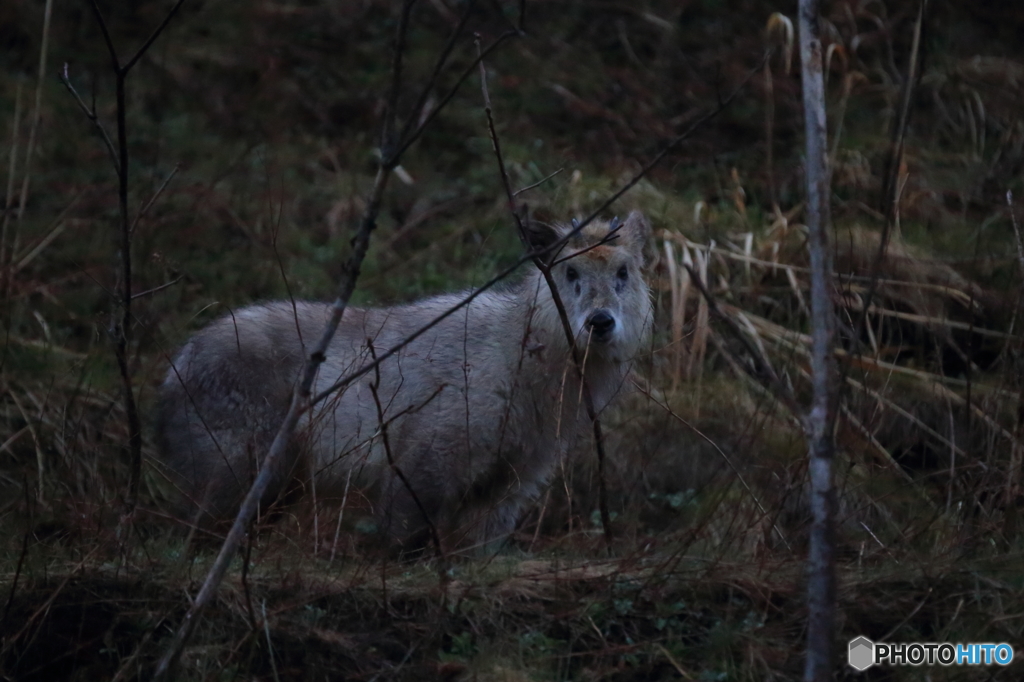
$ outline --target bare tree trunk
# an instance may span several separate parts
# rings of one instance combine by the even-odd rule
[[[812,376],[813,397],[805,428],[809,449],[812,521],[808,562],[808,643],[804,682],[821,682],[832,679],[835,624],[835,585],[833,529],[834,501],[832,466],[834,447],[832,430],[834,407],[833,392],[834,360],[833,351],[832,259],[829,244],[830,211],[829,204],[829,171],[827,167],[827,137],[822,66],[822,48],[818,30],[819,0],[799,0],[799,33],[806,142],[807,219],[811,268]]]

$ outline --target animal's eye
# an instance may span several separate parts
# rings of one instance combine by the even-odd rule
[[[574,267],[570,266],[566,270],[566,278],[569,282],[573,282],[579,279],[579,273]]]
[[[619,268],[616,275],[619,279],[624,281],[628,279],[628,268],[624,265]]]

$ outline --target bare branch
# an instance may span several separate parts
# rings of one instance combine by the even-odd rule
[[[104,41],[109,53],[113,71],[120,76],[121,69],[116,49],[113,43],[106,23],[103,17],[96,0],[89,0],[90,6],[103,35]]]
[[[107,150],[116,174],[120,176],[120,167],[117,154],[113,143],[94,110],[85,103],[74,88],[70,81],[68,70],[68,64],[65,62],[63,70],[59,75],[59,79],[74,98],[87,118],[94,124]]]
[[[145,216],[162,194],[170,182],[180,169],[181,165],[177,163],[157,190],[149,200],[140,210],[133,221],[128,232],[133,235],[139,223]]]
[[[0,221],[0,294],[6,294],[8,275],[5,270],[8,259],[7,237],[9,224],[12,211],[20,134],[20,128],[22,101],[22,82],[19,78],[16,85],[15,106],[13,116],[11,141],[9,154],[8,173],[2,223]],[[11,259],[15,258],[12,252]]]
[[[395,165],[388,168],[390,170],[397,166],[397,160],[392,153],[392,149],[395,143],[394,134],[400,88],[406,37],[409,18],[413,6],[417,0],[404,0],[396,34],[392,57],[392,73],[391,82],[380,140],[380,157],[387,164],[393,160]]]
[[[133,300],[153,294],[170,287],[176,284],[182,280],[185,277],[182,275],[171,281],[140,293],[133,294]]]
[[[870,311],[880,283],[881,265],[885,259],[893,228],[896,222],[900,191],[898,180],[899,170],[903,154],[905,134],[910,112],[910,104],[917,79],[918,56],[920,48],[922,27],[927,4],[927,0],[920,0],[918,16],[915,25],[907,76],[904,83],[899,116],[893,129],[883,177],[883,184],[881,214],[885,217],[877,251],[872,264],[870,279],[860,314],[853,330],[852,341],[858,354],[860,350],[860,339],[864,332]],[[843,387],[851,365],[844,365],[839,385]]]
[[[1019,268],[1022,276],[1024,276],[1024,240],[1022,240],[1021,232],[1019,228],[1014,209],[1012,190],[1007,190],[1006,195],[1006,200],[1011,220],[1012,227],[1014,232],[1017,251]]]
[[[427,100],[442,70],[462,33],[475,6],[475,0],[470,0],[457,25],[438,58],[431,74],[422,90],[403,127],[398,139],[403,142],[408,138],[412,128],[420,118]]]
[[[512,197],[516,197],[520,194],[535,188],[543,184],[557,175],[563,172],[564,168],[560,168],[558,169],[542,179],[532,184],[515,191]]]
[[[444,554],[438,533],[434,523],[408,479],[396,463],[392,451],[388,434],[389,421],[384,419],[384,410],[379,398],[378,391],[381,381],[379,369],[379,364],[374,364],[374,381],[369,385],[376,409],[378,418],[378,425],[388,464],[393,473],[397,476],[413,500],[423,519],[426,523],[438,558],[443,562]],[[368,338],[366,343],[372,358],[376,361],[376,355],[372,339]],[[445,386],[441,386],[434,395],[438,394]]]
[[[22,546],[16,566],[8,596],[2,617],[0,617],[0,627],[6,623],[17,592],[18,584],[25,559],[28,553],[30,529],[26,528],[22,542]],[[23,482],[23,489],[25,498],[26,514],[31,506],[27,476]]]
[[[450,101],[467,78],[473,73],[480,61],[488,55],[507,39],[516,35],[515,31],[507,31],[494,40],[460,75],[455,84],[433,109],[427,114],[412,132],[400,142],[399,147],[393,152],[394,158],[392,167],[397,164],[397,160],[422,133],[425,129]]]
[[[605,476],[605,456],[603,430],[595,408],[592,392],[584,371],[584,360],[580,354],[566,310],[551,274],[551,266],[540,257],[534,257],[533,262],[543,276],[556,308],[566,339],[578,380],[581,384],[585,408],[592,425],[596,453],[599,493],[599,513],[606,542],[611,543],[613,537],[607,497],[607,486]],[[489,93],[487,87],[486,71],[478,37],[475,44],[478,50],[482,92],[489,132],[508,206],[524,246],[529,250],[529,241],[526,229],[518,210],[501,151],[500,141],[494,123]],[[582,229],[583,225],[578,223],[573,225],[576,231]]]
[[[134,66],[142,56],[146,53],[153,43],[161,34],[183,4],[184,0],[178,0],[165,17],[161,24],[158,26],[146,41],[137,51],[133,57],[121,68],[121,72],[126,75]]]
[[[18,251],[20,227],[28,200],[37,135],[42,116],[41,112],[43,92],[43,87],[47,66],[49,36],[51,23],[53,0],[46,0],[44,11],[44,20],[36,85],[33,112],[30,121],[28,143],[26,149],[22,183],[20,191],[17,215],[13,235],[10,239],[12,255]]]
[[[807,654],[804,672],[804,682],[823,682],[833,679],[833,644],[835,629],[835,596],[836,588],[833,525],[835,502],[832,468],[835,448],[833,430],[836,408],[835,362],[833,347],[835,317],[833,305],[832,254],[829,247],[831,226],[827,134],[825,106],[822,47],[819,32],[819,0],[800,0],[798,19],[805,129],[806,158],[805,173],[807,198],[806,213],[811,274],[811,368],[812,402],[803,426],[808,444],[812,519],[810,531],[808,565],[808,624]]]

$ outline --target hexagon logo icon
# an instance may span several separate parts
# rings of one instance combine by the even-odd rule
[[[858,671],[863,671],[870,667],[874,664],[874,643],[862,635],[849,642],[848,659],[849,665]]]

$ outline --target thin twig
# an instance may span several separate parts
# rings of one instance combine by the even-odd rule
[[[154,31],[146,41],[128,61],[121,69],[126,74],[131,70],[142,56],[146,53],[153,43],[161,34],[183,4],[184,0],[177,0],[162,22]]]
[[[184,277],[184,274],[175,279],[148,290],[139,293],[133,294],[132,298],[135,299],[141,298],[158,292],[174,285],[181,281]]]
[[[17,592],[17,588],[24,562],[28,552],[29,536],[31,532],[28,526],[23,534],[22,545],[6,603],[3,615],[0,619],[0,629],[6,623]],[[26,506],[26,514],[30,513],[31,499],[29,493],[28,479],[25,477],[23,488]]]
[[[6,270],[8,255],[8,227],[10,220],[14,198],[14,188],[17,165],[18,151],[20,139],[20,125],[22,102],[22,80],[18,78],[16,87],[15,106],[13,118],[11,143],[9,155],[8,170],[3,220],[0,226],[0,293],[6,294],[8,277]]]
[[[915,608],[887,633],[879,641],[889,641],[892,636],[896,634],[899,630],[916,615],[928,600],[934,588],[930,587],[924,598],[919,602]]]
[[[393,156],[392,148],[395,143],[395,126],[403,65],[403,61],[408,23],[412,7],[417,0],[404,0],[403,6],[399,21],[395,44],[392,55],[391,84],[382,129],[380,143],[380,154],[386,165],[395,163],[387,169],[391,170],[398,165],[398,159]]]
[[[920,49],[922,27],[927,6],[927,0],[920,0],[918,16],[915,25],[907,76],[904,85],[899,116],[893,129],[883,177],[883,184],[881,213],[885,217],[876,254],[873,261],[867,291],[863,298],[863,306],[852,335],[852,341],[855,350],[859,353],[861,346],[860,339],[864,332],[873,300],[880,285],[881,268],[886,256],[892,232],[896,219],[900,195],[898,177],[903,153],[906,130],[910,114],[910,104],[917,79],[918,54]],[[840,372],[839,387],[843,386],[849,370],[845,365]]]
[[[603,430],[595,406],[591,389],[585,373],[584,361],[580,355],[566,309],[551,274],[551,264],[540,257],[535,257],[533,261],[545,280],[560,320],[580,386],[587,415],[591,422],[597,459],[599,510],[605,541],[610,544],[613,539],[607,493],[605,470],[606,457]],[[501,150],[500,140],[495,127],[487,84],[486,72],[478,35],[476,44],[480,60],[479,64],[483,99],[490,136],[509,210],[516,225],[520,238],[525,246],[529,249],[529,240],[526,227],[518,211]]]
[[[28,265],[54,241],[65,229],[64,221],[67,215],[77,204],[86,193],[82,191],[73,198],[58,215],[47,229],[47,234],[38,243],[31,247],[27,247],[23,254],[11,254],[10,272],[12,277]]]
[[[128,677],[129,671],[136,663],[139,657],[148,650],[148,645],[157,630],[151,629],[146,632],[138,643],[130,656],[124,661],[109,682],[120,682]],[[136,667],[136,679],[141,678],[141,665]],[[161,617],[157,622],[161,622],[165,619]]]
[[[1006,491],[1007,503],[1015,505],[1019,493],[1022,461],[1024,457],[1021,444],[1024,440],[1024,386],[1018,385],[1016,424],[1014,430],[1015,437],[1011,446],[1011,462]],[[1006,200],[1015,238],[1021,282],[1021,288],[1018,294],[1018,308],[1024,313],[1024,243],[1015,213],[1012,191],[1006,190]],[[1024,339],[1018,337],[1018,350],[1024,350]]]
[[[133,235],[139,223],[145,216],[162,194],[170,182],[180,170],[181,164],[176,164],[172,170],[164,180],[160,186],[149,200],[142,207],[137,214],[130,227],[129,231],[130,235]]]
[[[108,30],[107,25],[97,4],[96,0],[89,0],[95,18],[100,28],[111,60],[112,68],[115,73],[119,73],[121,68],[118,59],[117,52]]]
[[[251,563],[251,555],[255,538],[255,533],[249,533],[246,540],[245,549],[242,559],[242,567],[240,575],[240,580],[242,585],[246,606],[247,613],[249,617],[250,627],[253,630],[257,629],[258,623],[254,610],[248,577],[249,567]]]
[[[39,436],[32,420],[28,414],[14,389],[8,384],[6,388],[9,395],[26,424],[33,441],[36,453],[37,467],[37,498],[40,502],[44,502],[45,465],[45,461]]]
[[[388,428],[389,422],[384,419],[384,410],[380,401],[378,393],[381,381],[379,365],[374,367],[374,380],[369,385],[376,409],[378,420],[378,426],[389,467],[394,474],[405,487],[427,525],[438,558],[444,563],[444,553],[435,524],[408,479],[396,463],[392,451],[388,434]],[[372,358],[376,359],[375,351],[372,339],[367,338],[366,344]]]
[[[119,230],[115,241],[118,254],[117,277],[119,285],[120,318],[115,307],[111,327],[115,356],[121,378],[123,399],[129,435],[129,452],[130,468],[128,489],[124,502],[124,519],[130,519],[136,506],[141,475],[142,451],[141,422],[134,393],[132,373],[129,362],[132,340],[132,270],[131,243],[135,225],[149,207],[145,206],[135,222],[130,221],[128,209],[129,155],[127,136],[127,113],[126,80],[129,72],[167,26],[185,0],[178,0],[151,35],[128,61],[122,65],[105,21],[96,0],[90,0],[90,6],[104,38],[115,77],[117,143],[116,148],[101,125],[93,107],[87,107],[70,83],[66,67],[60,79],[98,130],[114,161],[113,165],[118,178]]]
[[[564,168],[560,168],[558,169],[542,179],[532,184],[515,191],[512,197],[516,197],[520,194],[540,186],[560,173],[563,172]]]
[[[1011,220],[1012,227],[1014,232],[1020,272],[1022,276],[1022,280],[1024,280],[1024,243],[1015,213],[1014,208],[1012,191],[1007,190],[1006,195],[1006,199]]]
[[[328,561],[328,568],[332,565],[336,554],[337,546],[345,510],[349,493],[353,468],[349,468],[347,473],[345,485],[341,502],[339,509],[338,519],[334,536],[330,557]]]
[[[441,383],[425,400],[418,404],[412,404],[390,416],[383,424],[389,426],[404,416],[410,414],[414,414],[426,407],[449,386],[445,383]],[[358,444],[354,448],[344,451],[324,464],[321,468],[316,471],[316,475],[320,475],[324,471],[332,467],[344,457],[350,455],[356,449],[360,448],[364,444]],[[379,357],[377,362],[372,364],[370,371],[379,366],[384,357]]]
[[[264,599],[261,604],[263,627],[268,649],[268,653],[271,664],[272,672],[275,682],[280,682],[277,668],[270,634],[269,623],[266,612],[266,600]]]
[[[109,155],[116,174],[120,175],[120,169],[117,152],[114,147],[113,143],[95,111],[85,103],[71,83],[68,70],[68,65],[66,62],[62,71],[59,75],[59,79],[74,98],[85,115],[94,125]]]
[[[455,95],[462,84],[476,69],[478,64],[507,39],[517,35],[515,31],[507,31],[499,36],[472,61],[459,76],[456,83],[440,101],[424,116],[418,116],[422,120],[413,130],[396,148],[393,153],[395,166],[397,164],[397,160],[421,135],[426,128]]]
[[[456,27],[435,63],[434,68],[409,115],[399,137],[402,140],[408,140],[413,127],[422,115],[423,110],[431,91],[457,42],[475,6],[475,0],[470,0]]]
[[[765,62],[764,68],[765,94],[765,162],[766,182],[768,187],[772,210],[775,215],[780,214],[774,172],[774,135],[775,113],[775,97],[771,63],[770,59]]]
[[[17,252],[18,244],[19,230],[28,199],[33,157],[34,157],[38,127],[41,120],[41,113],[43,86],[46,78],[49,37],[51,23],[53,0],[47,0],[44,9],[44,19],[33,114],[30,124],[29,138],[26,153],[23,174],[23,180],[20,194],[14,234],[11,240],[11,254]]]

